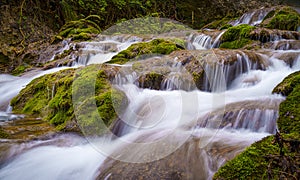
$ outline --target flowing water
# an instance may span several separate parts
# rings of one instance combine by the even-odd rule
[[[270,50],[273,56],[259,54],[270,64],[265,69],[261,69],[244,54],[236,53],[238,65],[234,67],[221,65],[217,68],[205,67],[209,82],[205,91],[195,90],[188,91],[167,89],[162,91],[138,88],[134,83],[134,74],[127,74],[133,80],[121,81],[116,76],[115,86],[125,92],[130,101],[129,105],[118,121],[114,125],[113,131],[114,135],[93,138],[70,135],[58,135],[49,140],[40,140],[29,142],[11,142],[7,160],[0,165],[0,179],[22,179],[26,180],[39,179],[62,179],[129,178],[133,176],[132,172],[142,175],[147,172],[154,173],[155,170],[143,170],[145,163],[160,169],[170,170],[170,163],[179,171],[185,172],[188,179],[210,179],[220,166],[256,141],[275,132],[279,104],[284,98],[279,95],[272,95],[272,89],[288,75],[293,72],[300,69],[300,50],[292,50],[297,54],[292,64],[287,64],[278,56],[290,52],[283,48],[277,48],[283,50]],[[73,66],[107,62],[116,53],[134,43],[143,40],[135,37],[101,39],[95,42],[81,43],[80,55],[74,56]],[[0,116],[11,121],[8,105],[9,101],[32,80],[44,74],[55,72],[66,67],[62,67],[41,72],[37,72],[18,77],[2,74],[0,76],[0,105],[1,109]],[[214,38],[204,35],[199,35],[187,38],[196,50],[217,48],[223,31]],[[258,14],[256,19],[249,20],[247,15],[239,23],[257,23],[265,14],[264,10]],[[167,175],[160,178],[166,178],[171,177]],[[144,164],[134,164],[138,162]],[[163,82],[167,84],[171,82]]]

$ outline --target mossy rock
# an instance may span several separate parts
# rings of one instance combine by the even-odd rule
[[[262,24],[265,27],[272,29],[276,29],[293,31],[297,31],[297,30],[300,25],[300,15],[297,11],[290,7],[283,7],[276,10],[270,12],[265,18]]]
[[[111,60],[106,63],[109,63],[124,64],[132,59],[140,57],[142,55],[156,54],[165,55],[169,54],[174,51],[184,49],[184,47],[182,47],[183,42],[178,40],[178,39],[173,40],[155,39],[149,42],[143,42],[131,45],[130,47],[125,50],[122,51],[113,57],[112,58]],[[179,45],[175,42],[179,41],[180,45]]]
[[[268,170],[268,167],[271,163],[273,157],[279,156],[280,149],[278,145],[274,141],[274,136],[269,136],[253,144],[240,154],[232,160],[228,162],[218,170],[213,179],[223,180],[224,179],[268,179],[270,173],[272,175],[272,179],[279,179],[280,175],[279,174],[283,167],[279,165],[273,165],[271,170]],[[286,156],[282,156],[282,158],[287,157],[295,158],[295,153],[288,153],[287,149],[284,150]]]
[[[97,17],[100,18],[100,17],[93,15],[91,16],[89,16],[84,19],[82,19],[75,21],[70,21],[68,22],[61,28],[59,33],[55,39],[54,42],[56,42],[62,38],[60,37],[67,38],[72,38],[72,40],[87,40],[91,39],[93,34],[98,34],[102,31],[101,30],[97,23],[91,20],[96,18]]]
[[[283,132],[289,134],[295,134],[299,135],[300,133],[300,106],[299,102],[300,98],[300,71],[299,71],[290,75],[283,80],[273,91],[273,93],[279,93],[285,96],[287,96],[285,101],[284,101],[280,104],[280,108],[279,117],[277,122],[280,132]]]
[[[300,85],[300,71],[293,73],[288,76],[279,84],[273,89],[272,93],[280,94],[284,96],[288,96],[292,91],[293,93],[294,88],[295,88]]]
[[[12,73],[14,75],[19,75],[23,73],[29,68],[31,68],[31,66],[27,64],[23,64],[21,65],[20,65],[13,70]]]
[[[125,94],[112,87],[109,81],[105,70],[99,65],[92,65],[78,70],[72,69],[63,70],[56,73],[45,75],[32,81],[20,92],[18,96],[11,100],[11,104],[15,113],[21,113],[41,117],[51,124],[55,125],[58,130],[69,131],[79,131],[78,123],[83,123],[77,121],[79,117],[75,116],[74,111],[73,96],[80,97],[80,101],[84,103],[89,99],[96,99],[97,108],[100,115],[106,126],[109,126],[117,117],[115,109],[120,104],[126,104],[127,100]],[[85,114],[83,110],[80,117],[84,116],[86,117],[85,121],[91,123],[95,123],[93,118],[89,118],[89,114]],[[91,87],[94,88],[94,94],[90,95]],[[86,86],[89,84],[94,82],[93,86]],[[75,107],[81,107],[77,103]],[[76,86],[73,86],[74,82],[76,82]]]
[[[244,24],[243,24],[241,25],[236,26],[232,27],[229,27],[227,31],[222,35],[221,39],[221,43],[220,48],[236,49],[241,48],[248,44],[252,42],[251,39],[250,35],[251,31],[255,29],[255,28],[256,27]]]
[[[149,73],[148,73],[139,77],[136,83],[138,83],[138,86],[142,88],[147,88],[151,89],[160,90],[161,88],[161,84],[164,78],[164,75],[154,72],[151,72]]]
[[[232,19],[233,18],[226,17],[222,18],[224,19],[216,20],[204,26],[203,28],[213,29],[217,29],[221,30],[223,29],[227,29],[233,25],[228,24]]]

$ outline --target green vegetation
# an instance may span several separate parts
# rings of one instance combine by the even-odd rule
[[[67,23],[61,28],[57,38],[55,39],[62,39],[58,37],[71,38],[73,39],[71,40],[89,40],[92,36],[92,34],[99,34],[101,31],[100,27],[97,25],[97,21],[99,24],[100,18],[100,17],[95,15],[93,16],[88,16],[87,18],[78,20],[76,21],[70,21]],[[90,19],[96,19],[95,22]]]
[[[228,28],[228,29],[223,35],[221,38],[222,44],[221,42],[220,48],[236,49],[241,48],[250,43],[251,41],[250,36],[250,32],[256,28],[254,27],[249,25],[243,24],[241,25],[240,25]]]
[[[14,75],[19,75],[25,72],[25,70],[31,67],[30,65],[26,64],[22,65],[20,65],[13,70],[12,73]]]
[[[265,27],[272,29],[288,30],[292,31],[296,31],[297,29],[300,25],[300,14],[296,11],[293,9],[289,7],[284,7],[275,11],[271,11],[265,18],[263,24],[265,24]]]
[[[267,179],[294,178],[297,179],[300,175],[295,172],[295,168],[299,167],[300,161],[299,157],[300,139],[300,107],[299,103],[300,95],[300,71],[287,76],[273,91],[273,93],[279,93],[288,97],[280,104],[279,113],[279,117],[277,122],[278,128],[281,133],[274,136],[270,136],[260,141],[253,144],[243,152],[232,160],[228,162],[222,167],[218,171],[214,176],[214,179]]]
[[[280,104],[280,111],[279,118],[277,122],[280,132],[286,133],[287,134],[300,135],[300,106],[299,102],[300,96],[300,73],[299,71],[297,72],[292,74],[285,78],[283,82],[278,85],[273,91],[275,93],[279,93],[283,95],[287,96],[285,101]]]
[[[232,160],[228,162],[222,167],[218,170],[218,172],[214,175],[214,179],[266,179],[268,178],[267,174],[267,170],[266,168],[268,164],[269,163],[265,160],[264,156],[268,154],[275,154],[280,151],[279,150],[278,146],[272,144],[273,138],[272,136],[269,136],[260,141],[256,143],[255,143],[249,147],[243,152]]]
[[[164,55],[169,54],[174,51],[183,49],[183,47],[182,46],[175,43],[170,40],[159,39],[155,39],[149,42],[144,42],[131,45],[128,49],[122,51],[116,55],[108,62],[106,63],[111,63],[124,64],[132,59],[137,58],[138,58],[142,55],[153,54],[162,54]],[[178,42],[178,39],[174,40]]]
[[[37,116],[41,117],[57,127],[58,130],[69,130],[68,127],[71,124],[77,123],[74,113],[72,98],[73,92],[77,97],[81,97],[83,104],[90,100],[91,98],[96,99],[98,111],[105,125],[109,126],[116,118],[115,106],[118,107],[118,103],[122,104],[126,100],[126,96],[121,92],[112,88],[105,73],[101,68],[101,66],[93,65],[79,70],[75,72],[75,69],[69,69],[43,76],[34,80],[23,89],[11,102],[14,112]],[[81,114],[81,116],[87,116],[84,120],[86,124],[96,123],[93,118],[89,118],[90,114]],[[95,90],[93,95],[89,95],[90,89],[92,87],[84,85],[90,82],[95,82],[94,86]],[[95,81],[92,80],[96,73]],[[76,87],[72,86],[75,81]],[[82,120],[79,124],[83,124]]]
[[[229,29],[228,28],[233,26],[227,23],[232,20],[232,18],[226,17],[223,18],[219,20],[216,20],[212,22],[207,25],[206,25],[202,28],[217,29],[221,30],[225,29]]]
[[[161,88],[161,82],[163,81],[164,77],[164,75],[163,75],[155,72],[152,72],[148,73],[139,77],[138,82],[139,82],[139,86],[143,88],[147,88],[151,89],[160,90]]]
[[[9,134],[6,133],[6,131],[5,133],[1,127],[0,128],[0,139],[4,139],[9,138]]]
[[[182,24],[168,19],[164,19],[157,17],[153,17],[149,16],[149,17],[138,18],[127,21],[124,21],[116,24],[116,25],[111,27],[103,32],[103,34],[109,34],[107,35],[118,34],[135,34],[139,35],[150,34],[150,35],[157,34],[161,34],[171,32],[182,31],[186,30],[190,30],[192,29]]]

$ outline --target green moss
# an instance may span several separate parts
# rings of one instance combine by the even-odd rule
[[[221,28],[220,26],[220,30],[228,29],[229,28],[233,26],[230,24],[227,24],[223,25]]]
[[[9,134],[8,134],[4,131],[3,130],[0,126],[0,139],[5,139],[9,138]]]
[[[100,27],[98,26],[96,22],[92,21],[94,19],[98,20],[97,19],[101,17],[94,15],[90,16],[89,16],[86,18],[75,21],[71,21],[67,22],[61,29],[56,39],[56,41],[61,38],[58,37],[71,38],[74,40],[88,40],[92,38],[91,34],[99,34],[101,31]]]
[[[260,141],[255,143],[249,147],[247,149],[232,160],[228,162],[218,170],[218,172],[214,175],[214,179],[268,179],[268,173],[267,168],[269,163],[266,160],[264,156],[271,154],[278,154],[280,150],[278,146],[273,143],[274,138],[273,136],[269,136]]]
[[[180,40],[177,39],[173,40],[174,41],[170,40],[159,39],[155,39],[149,42],[144,42],[131,45],[128,49],[122,51],[116,55],[108,62],[106,63],[111,63],[124,64],[132,59],[137,58],[142,55],[151,54],[169,54],[174,51],[183,49],[182,45],[177,45],[175,42]],[[182,44],[182,41],[179,42]]]
[[[288,76],[279,84],[273,89],[272,93],[275,93],[280,94],[286,96],[288,96],[294,89],[294,88],[300,84],[300,71],[293,73]]]
[[[137,35],[146,34],[152,34],[150,35],[156,34],[169,33],[167,32],[180,31],[189,30],[191,29],[179,23],[168,20],[162,20],[162,19],[158,17],[144,16],[146,17],[133,19],[128,21],[124,21],[113,26],[104,32],[104,33],[109,35],[116,34],[139,34]]]
[[[300,98],[300,71],[297,72],[292,74],[285,78],[273,91],[275,93],[279,93],[283,95],[287,96],[285,101],[284,101],[280,104],[280,108],[279,117],[277,122],[279,130],[282,132],[289,134],[293,133],[294,134],[300,134],[300,106],[299,102]]]
[[[164,75],[154,72],[150,72],[146,74],[139,77],[138,82],[139,82],[139,86],[143,88],[146,88],[160,90],[161,88],[161,82],[163,81],[164,77]]]
[[[14,112],[32,115],[41,117],[51,124],[55,125],[58,130],[68,130],[67,127],[68,122],[72,121],[76,121],[73,104],[73,96],[79,97],[78,101],[84,104],[90,102],[94,99],[96,99],[96,104],[99,112],[94,112],[100,114],[104,121],[105,125],[109,126],[117,117],[113,104],[114,100],[116,104],[123,103],[123,100],[127,98],[123,93],[113,89],[109,82],[105,73],[99,65],[92,65],[85,68],[77,70],[75,74],[75,69],[69,69],[43,76],[34,80],[25,87],[11,102]],[[83,122],[90,122],[87,124],[95,123],[93,115],[85,114],[89,111],[82,111],[80,117],[85,117]],[[91,88],[95,89],[94,93],[91,94]],[[75,86],[72,84],[76,82]],[[76,107],[80,106],[78,103]]]
[[[81,33],[74,35],[73,36],[72,40],[79,40],[84,41],[89,40],[93,37],[92,36],[90,33],[86,33],[82,32]]]
[[[240,25],[228,28],[228,30],[222,35],[221,40],[222,42],[220,46],[222,48],[236,49],[241,48],[250,43],[251,43],[250,34],[251,31],[255,29],[255,27],[249,25],[243,24],[241,25]]]
[[[300,25],[300,14],[296,11],[293,9],[289,7],[285,7],[281,9],[276,11],[277,12],[270,12],[265,19],[268,23],[264,26],[271,29],[278,29],[285,30],[296,31],[297,29]]]
[[[227,23],[232,20],[232,18],[226,17],[222,18],[224,19],[216,20],[214,21],[203,27],[203,28],[214,29],[218,29],[222,30],[223,29],[228,29],[223,27],[228,27],[233,26]]]
[[[255,29],[255,28],[256,27],[245,24],[242,24],[237,26],[231,27],[223,34],[221,40],[224,42],[239,40],[241,38],[249,38],[250,36],[250,32]]]
[[[242,38],[242,39],[229,42],[225,42],[220,45],[220,48],[234,49],[238,49],[244,47],[246,45],[251,43],[252,41],[250,39]]]
[[[26,72],[24,71],[28,68],[28,64],[27,66],[25,65],[19,65],[18,67],[13,70],[12,74],[14,75],[18,75],[24,73],[22,72]]]

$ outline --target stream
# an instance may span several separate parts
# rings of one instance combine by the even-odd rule
[[[218,88],[211,88],[213,91],[193,89],[187,91],[168,88],[164,90],[155,90],[139,88],[132,79],[136,74],[127,74],[127,81],[121,80],[116,77],[115,86],[126,94],[130,102],[122,117],[116,124],[113,131],[114,135],[109,135],[101,137],[87,137],[66,133],[57,134],[49,139],[18,142],[2,139],[1,143],[11,144],[5,162],[0,162],[0,179],[10,180],[21,179],[25,180],[40,179],[116,179],[126,179],[141,176],[164,179],[182,177],[175,172],[185,172],[186,179],[212,179],[213,174],[226,162],[234,157],[253,143],[267,136],[275,133],[279,104],[285,99],[280,95],[272,94],[272,90],[288,75],[300,69],[300,49],[290,49],[290,45],[285,48],[277,49],[264,49],[256,53],[269,64],[264,70],[252,66],[248,56],[237,53],[236,56],[248,64],[246,70],[236,70],[244,68],[245,64],[238,64],[235,69],[225,68],[221,69],[222,77],[220,78],[217,72],[212,72],[210,78],[210,87],[218,83]],[[26,73],[22,76],[18,77],[0,73],[0,124],[23,116],[12,114],[9,102],[16,95],[32,80],[46,74],[53,73],[66,68],[105,63],[113,56],[122,50],[128,48],[131,44],[143,41],[143,38],[125,35],[117,35],[119,36],[102,38],[98,41],[81,43],[81,52],[68,67],[59,67],[44,71],[37,71]],[[220,31],[214,37],[196,32],[186,37],[189,50],[197,51],[218,49],[220,38],[225,31]],[[246,14],[231,24],[259,24],[268,11],[260,11]],[[289,53],[296,54],[292,64],[287,64],[280,58]],[[229,77],[234,69],[237,73],[230,80]],[[290,43],[283,39],[278,39],[275,43],[283,42]]]

